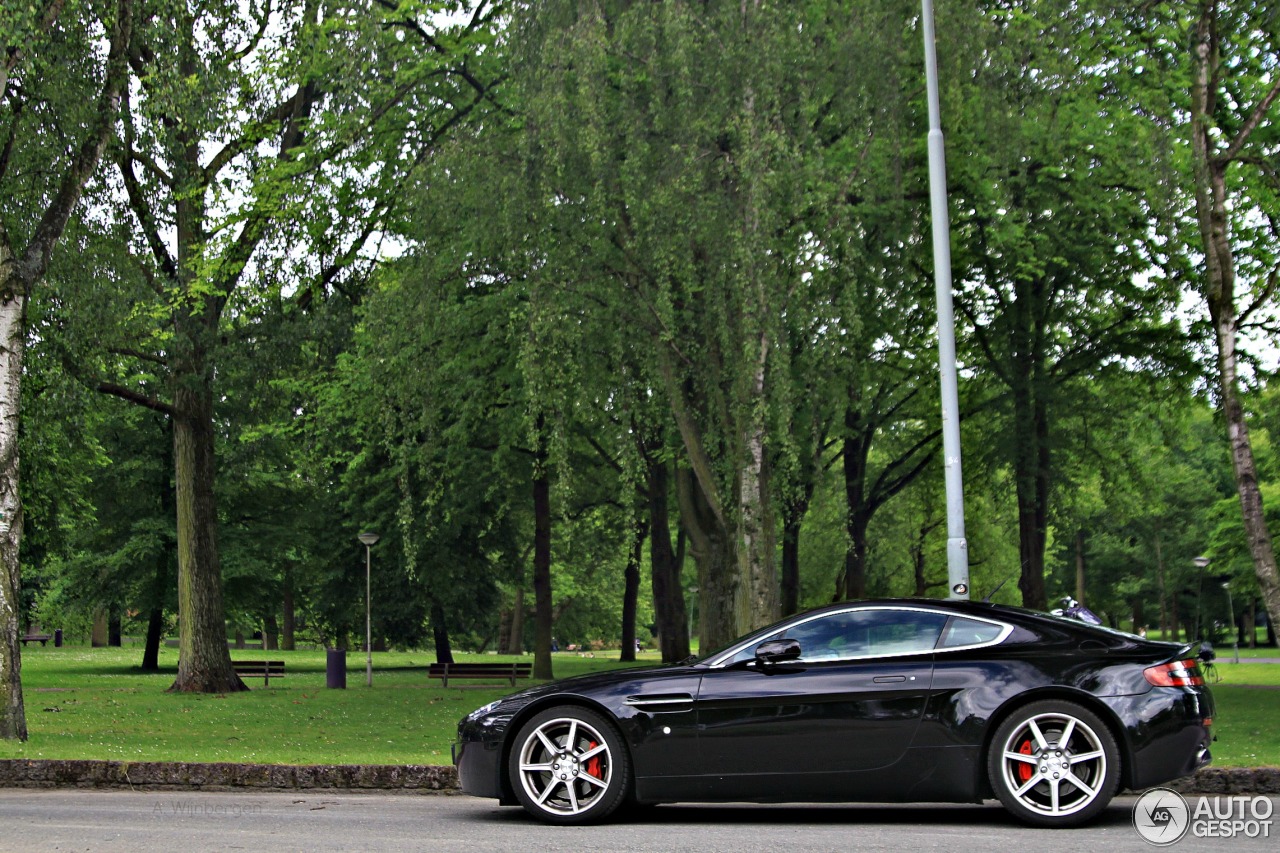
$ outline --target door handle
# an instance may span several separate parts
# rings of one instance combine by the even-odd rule
[[[890,683],[903,682],[907,681],[906,676],[898,675],[889,675],[885,676],[877,676],[873,677],[873,683]]]

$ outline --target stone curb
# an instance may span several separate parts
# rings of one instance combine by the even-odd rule
[[[129,762],[90,760],[42,760],[0,759],[0,787],[138,788],[156,790],[230,790],[243,789],[288,790],[321,789],[353,791],[398,791],[431,794],[457,794],[457,774],[453,766],[412,765],[283,765],[177,762]],[[1250,768],[1209,768],[1166,785],[1182,794],[1280,795],[1280,767]]]
[[[1201,770],[1192,776],[1177,780],[1164,786],[1183,794],[1262,795],[1280,795],[1280,767],[1227,768],[1209,767]]]
[[[9,759],[0,761],[0,787],[47,787],[168,789],[175,790],[293,789],[384,790],[439,794],[455,793],[457,789],[456,769],[451,766],[410,765],[277,765],[230,763],[162,762],[131,762],[92,760],[39,760]]]

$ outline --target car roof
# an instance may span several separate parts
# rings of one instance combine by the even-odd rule
[[[853,607],[902,607],[934,609],[943,612],[1002,620],[1013,624],[1040,630],[1048,630],[1099,639],[1107,639],[1109,645],[1120,639],[1139,642],[1144,645],[1163,646],[1168,644],[1138,637],[1100,625],[1094,625],[1070,618],[1050,614],[1021,607],[990,602],[952,599],[904,598],[854,600],[836,603],[811,610],[797,616],[816,615],[826,612],[836,612]]]

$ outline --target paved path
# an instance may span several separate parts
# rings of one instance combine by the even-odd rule
[[[384,794],[204,793],[0,789],[0,851],[198,851],[213,850],[328,851],[351,850],[505,853],[509,851],[660,851],[664,853],[741,853],[938,850],[950,853],[985,853],[1002,850],[1066,851],[1149,852],[1154,848],[1140,838],[1131,824],[1134,797],[1118,798],[1096,826],[1068,831],[1031,830],[1015,823],[997,806],[663,806],[636,820],[583,828],[548,827],[532,821],[520,810],[462,796]],[[1189,853],[1220,850],[1241,853],[1276,850],[1276,838],[1209,840],[1188,837],[1167,849]],[[1274,824],[1280,824],[1280,800],[1273,800]]]

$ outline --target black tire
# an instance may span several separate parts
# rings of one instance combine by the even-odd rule
[[[521,805],[533,816],[547,823],[568,825],[594,823],[606,819],[628,798],[631,775],[629,753],[616,727],[599,713],[579,706],[557,706],[538,713],[525,723],[517,733],[508,758],[509,782]]]
[[[999,725],[988,747],[987,770],[990,784],[1005,808],[1022,822],[1039,827],[1065,827],[1081,825],[1099,816],[1117,792],[1121,775],[1119,748],[1109,728],[1094,712],[1078,704],[1061,700],[1043,700],[1018,708]]]

